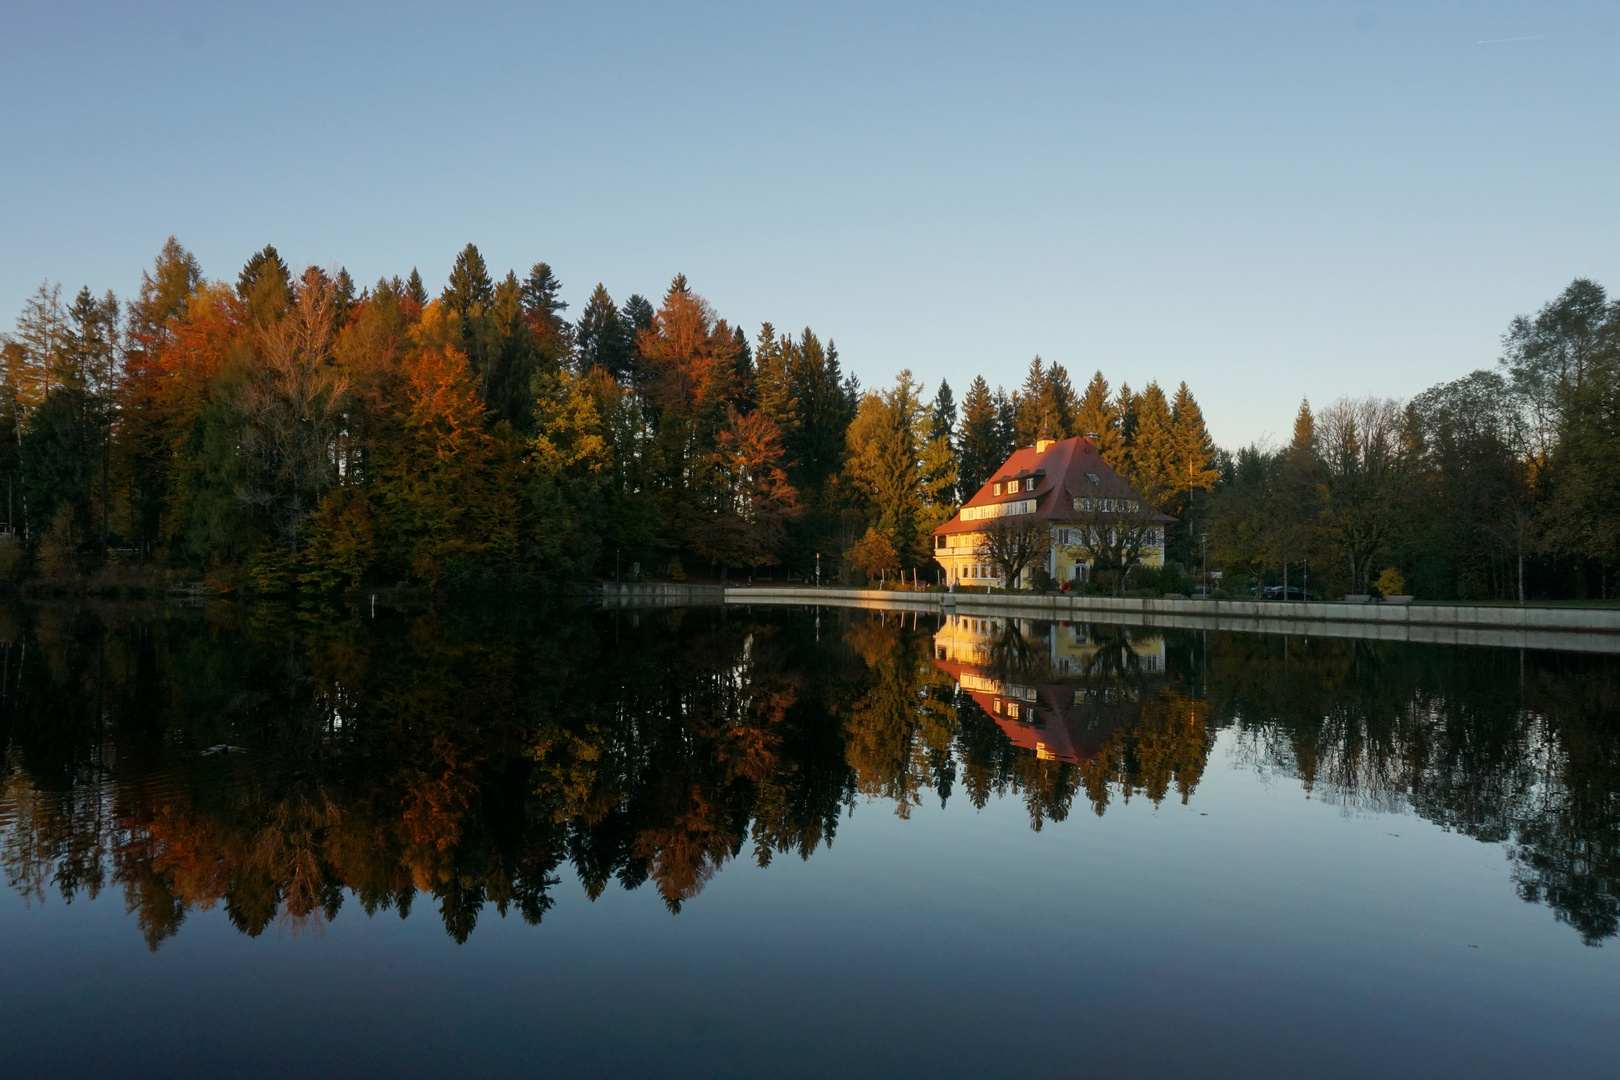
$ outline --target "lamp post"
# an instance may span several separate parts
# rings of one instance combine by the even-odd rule
[[[1198,534],[1201,542],[1202,562],[1203,567],[1202,574],[1202,582],[1204,590],[1204,597],[1209,599],[1209,585],[1207,565],[1207,546],[1208,532]]]
[[[816,561],[815,565],[816,581],[816,587],[819,588],[821,584],[821,555],[818,551],[815,556]]]

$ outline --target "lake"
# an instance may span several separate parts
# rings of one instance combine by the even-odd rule
[[[8,1076],[564,1075],[568,1076],[1615,1075],[1620,1028],[1620,656],[825,609],[626,609],[508,604],[370,613],[243,606],[0,608],[0,860],[0,1032]]]

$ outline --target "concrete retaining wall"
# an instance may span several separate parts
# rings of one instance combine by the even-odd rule
[[[601,587],[604,606],[615,607],[662,607],[723,605],[726,601],[727,590],[724,586],[671,582],[605,582]]]
[[[1614,653],[1620,652],[1620,609],[1457,606],[1143,599],[1051,596],[921,593],[841,589],[739,587],[726,589],[725,602],[730,605],[765,604],[813,605],[980,615],[984,616],[1252,632],[1279,632],[1330,637]]]

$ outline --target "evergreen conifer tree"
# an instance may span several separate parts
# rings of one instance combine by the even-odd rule
[[[1186,498],[1190,500],[1192,490],[1211,490],[1219,479],[1215,466],[1216,448],[1206,429],[1201,410],[1184,380],[1179,386],[1172,403],[1172,429],[1178,485],[1187,493]]]
[[[340,267],[334,281],[333,301],[334,331],[341,330],[348,322],[356,302],[356,287],[352,277],[344,267]]]
[[[997,420],[997,433],[998,443],[994,461],[990,466],[992,470],[1003,462],[1020,444],[1018,440],[1019,432],[1016,399],[1008,395],[1003,388],[998,386],[993,398]]]
[[[1047,372],[1041,357],[1037,354],[1031,362],[1022,386],[1013,396],[1015,427],[1012,437],[1014,446],[1032,445],[1041,427],[1049,421],[1045,415],[1048,405],[1048,391]]]
[[[250,321],[262,328],[282,317],[295,301],[296,293],[288,267],[272,244],[251,256],[238,276],[235,292],[243,302]]]
[[[931,437],[943,437],[954,442],[957,412],[953,394],[948,381],[942,380],[934,400],[931,419]]]
[[[403,295],[419,308],[426,305],[428,298],[423,281],[417,268],[413,267],[406,282]]]
[[[1103,460],[1117,470],[1123,471],[1124,466],[1119,417],[1114,403],[1109,396],[1109,384],[1099,369],[1094,374],[1079,402],[1075,413],[1073,434],[1083,435],[1093,439]]]
[[[1115,399],[1114,410],[1119,419],[1120,444],[1118,461],[1109,461],[1109,464],[1123,475],[1129,475],[1132,469],[1133,452],[1135,433],[1137,425],[1139,400],[1127,383],[1122,383]]]
[[[457,257],[445,289],[440,296],[445,305],[465,319],[487,307],[494,297],[494,287],[483,258],[474,244],[469,243]]]
[[[992,471],[1004,460],[997,407],[986,382],[982,376],[975,376],[964,399],[957,444],[960,501],[970,499],[988,480]]]
[[[766,321],[761,327],[754,349],[754,406],[776,424],[784,439],[791,441],[799,424],[798,407],[793,395],[792,368],[797,348],[793,340],[785,335],[778,336],[772,324]]]
[[[629,346],[626,327],[621,319],[621,313],[602,283],[598,283],[586,304],[575,330],[576,350],[582,370],[602,370],[616,380],[623,380],[629,375]]]
[[[1167,502],[1175,499],[1179,486],[1176,445],[1173,420],[1167,399],[1155,380],[1149,383],[1136,403],[1136,419],[1131,446],[1131,482],[1143,496],[1163,508]]]

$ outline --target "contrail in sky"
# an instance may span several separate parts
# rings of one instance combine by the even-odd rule
[[[1539,40],[1569,36],[1576,36],[1585,32],[1579,31],[1495,39],[1475,41],[1477,45],[1520,42]]]

